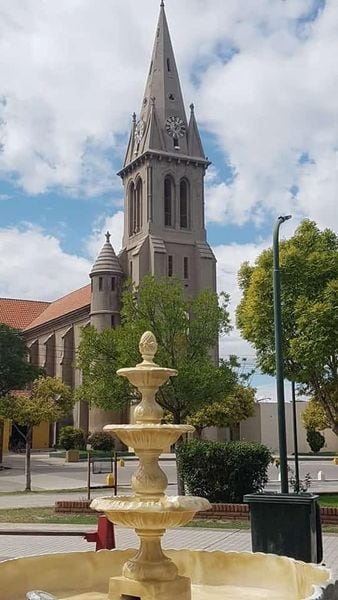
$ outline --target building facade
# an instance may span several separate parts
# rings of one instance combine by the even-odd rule
[[[90,274],[90,284],[51,303],[35,303],[25,323],[13,324],[24,331],[32,362],[43,367],[48,375],[58,377],[73,388],[81,384],[81,373],[76,367],[76,353],[82,328],[90,324],[100,330],[117,326],[120,322],[121,291],[123,279],[130,277],[137,286],[145,274],[180,278],[183,282],[186,294],[194,296],[207,287],[216,291],[216,260],[206,238],[204,200],[204,178],[209,162],[204,152],[195,116],[194,107],[191,103],[189,121],[187,117],[163,2],[162,1],[150,66],[139,116],[133,115],[130,136],[123,167],[119,173],[124,187],[124,230],[122,250],[117,256],[110,242],[109,232]],[[74,425],[88,431],[100,430],[108,422],[118,422],[126,418],[124,414],[108,413],[80,402],[75,408],[73,418]],[[42,444],[43,448],[57,442],[57,426],[51,426]],[[0,321],[2,320],[0,301]]]

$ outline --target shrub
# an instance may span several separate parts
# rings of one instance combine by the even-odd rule
[[[207,498],[211,503],[229,502],[242,503],[244,494],[262,491],[268,479],[267,471],[272,458],[270,450],[265,446],[259,443],[237,441],[224,443],[196,440],[192,440],[181,444],[177,448],[177,463],[180,474],[184,480],[186,489],[189,494]]]
[[[109,434],[105,432],[95,432],[88,437],[88,442],[91,446],[93,450],[99,451],[110,452],[113,450],[115,443],[113,437]]]
[[[311,429],[307,429],[307,441],[312,451],[312,452],[317,453],[322,449],[325,444],[325,437],[318,431],[314,429],[310,428]]]
[[[65,426],[60,430],[59,439],[59,445],[66,450],[77,449],[81,450],[85,448],[86,444],[86,437],[85,433],[82,429],[78,429],[72,426]]]

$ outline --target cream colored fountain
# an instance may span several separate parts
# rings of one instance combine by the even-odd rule
[[[140,548],[137,554],[124,564],[122,576],[111,578],[109,589],[109,600],[119,600],[123,594],[146,600],[169,600],[175,598],[191,600],[191,583],[190,578],[179,576],[177,567],[173,561],[163,554],[161,546],[161,538],[167,528],[184,525],[192,519],[197,511],[209,509],[210,505],[206,499],[194,497],[168,497],[165,493],[168,483],[167,477],[160,467],[158,461],[164,450],[176,442],[182,434],[195,430],[191,425],[161,425],[164,411],[154,399],[159,387],[167,382],[170,377],[178,375],[175,370],[158,366],[154,361],[158,345],[152,332],[145,332],[140,340],[139,349],[144,361],[133,368],[120,369],[117,374],[124,377],[141,392],[142,400],[135,410],[135,425],[108,425],[103,429],[116,435],[126,445],[133,448],[139,459],[139,466],[132,478],[133,496],[95,499],[91,505],[93,509],[104,512],[109,520],[116,524],[134,528],[141,541]]]
[[[207,509],[209,505],[206,499],[191,497],[167,497],[165,493],[168,482],[158,463],[159,455],[183,434],[194,429],[187,425],[161,425],[162,410],[155,400],[157,389],[178,373],[173,370],[160,367],[153,362],[157,344],[152,333],[148,332],[141,337],[140,348],[143,362],[135,367],[118,371],[119,375],[126,377],[142,393],[142,400],[135,410],[135,425],[110,425],[105,428],[133,449],[139,457],[139,466],[132,478],[133,495],[103,498],[92,501],[92,509],[105,512],[109,520],[116,524],[134,528],[140,539],[140,550],[121,550],[56,554],[11,560],[0,563],[0,600],[24,600],[30,590],[43,590],[58,600],[270,600],[320,600],[325,587],[325,599],[334,598],[329,589],[330,572],[324,568],[283,557],[253,553],[188,550],[169,550],[164,554],[161,548],[161,539],[167,528],[183,525],[193,518],[197,511]]]

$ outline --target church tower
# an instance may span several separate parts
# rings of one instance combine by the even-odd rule
[[[216,291],[216,260],[207,242],[204,218],[204,176],[209,164],[203,149],[194,112],[194,106],[190,105],[190,117],[188,123],[163,2],[162,0],[149,72],[139,118],[133,115],[132,128],[124,164],[119,174],[123,181],[125,195],[123,248],[119,258],[125,274],[131,276],[136,285],[147,272],[157,276],[173,276],[182,279],[187,293],[193,296],[206,287]]]

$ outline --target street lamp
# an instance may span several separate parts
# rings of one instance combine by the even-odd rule
[[[278,407],[278,421],[279,443],[280,462],[281,484],[281,492],[287,494],[288,492],[287,446],[286,441],[285,406],[284,385],[283,362],[282,331],[280,288],[279,249],[279,231],[281,224],[290,219],[291,215],[279,216],[273,230],[273,286],[274,308],[275,342],[276,368],[277,401]]]

